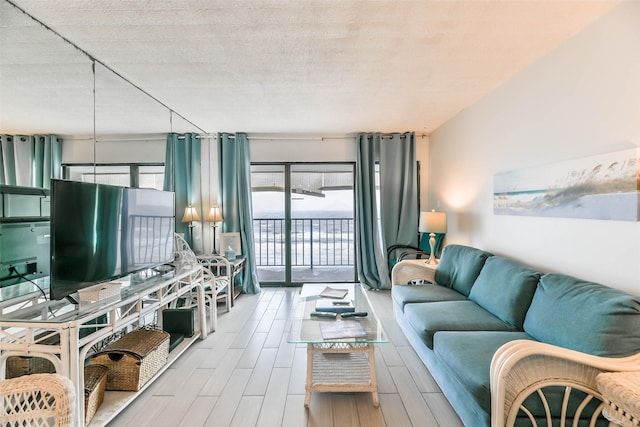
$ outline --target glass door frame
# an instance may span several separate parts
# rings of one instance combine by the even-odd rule
[[[292,282],[292,238],[291,234],[292,228],[292,182],[291,175],[292,167],[298,165],[342,165],[349,166],[354,180],[354,186],[352,198],[353,218],[355,225],[355,180],[356,166],[355,162],[347,161],[342,161],[336,162],[332,161],[312,162],[304,161],[306,162],[252,162],[250,166],[282,166],[284,177],[284,230],[285,234],[284,265],[284,282],[275,281],[271,282],[260,282],[264,286],[301,286],[302,282]],[[358,277],[357,266],[354,258],[353,268],[354,272],[353,277],[353,282],[358,282]],[[353,254],[356,250],[355,232],[354,228]],[[345,282],[335,282],[339,284]]]

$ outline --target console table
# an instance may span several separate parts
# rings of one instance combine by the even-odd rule
[[[84,361],[95,351],[94,347],[115,334],[156,322],[161,326],[162,317],[157,314],[182,297],[195,295],[197,306],[197,328],[192,338],[186,339],[170,353],[168,363],[148,382],[137,392],[106,392],[104,401],[88,426],[104,426],[128,405],[197,339],[204,339],[207,335],[202,268],[198,264],[176,272],[162,275],[144,282],[135,284],[123,282],[120,295],[100,302],[73,304],[66,300],[54,301],[45,300],[34,285],[28,297],[0,300],[0,369],[4,378],[6,359],[11,356],[31,356],[44,358],[52,362],[57,373],[67,376],[72,380],[76,391],[76,419],[84,420]],[[50,344],[52,337],[57,338],[55,344]],[[20,284],[28,288],[30,284]]]
[[[222,276],[227,277],[229,280],[231,292],[230,293],[230,305],[233,306],[235,300],[242,290],[240,286],[235,286],[235,277],[244,269],[246,262],[246,257],[242,256],[239,256],[232,260],[228,260],[221,255],[211,254],[212,255],[202,254],[196,256],[199,262],[201,263],[211,270],[217,277]],[[226,271],[228,263],[230,271]],[[220,262],[220,260],[224,260],[226,262]]]

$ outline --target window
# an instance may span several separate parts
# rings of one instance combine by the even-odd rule
[[[84,182],[90,182],[127,187],[163,189],[164,175],[164,165],[158,164],[112,164],[108,165],[63,165],[65,179]]]
[[[254,228],[254,238],[256,245],[256,261],[259,280],[264,283],[351,282],[355,280],[354,203],[354,163],[281,163],[277,164],[253,164],[251,169]]]

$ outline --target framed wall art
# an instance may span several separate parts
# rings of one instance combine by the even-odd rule
[[[640,203],[640,148],[614,152],[541,166],[506,172],[498,173],[494,176],[493,206],[494,214],[503,215],[521,215],[630,221],[639,221]]]

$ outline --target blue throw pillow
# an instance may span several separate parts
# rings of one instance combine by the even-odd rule
[[[485,262],[492,254],[475,248],[461,245],[449,245],[444,248],[441,259],[435,274],[435,279],[438,284],[451,288],[467,297]]]
[[[536,340],[598,356],[609,357],[625,357],[640,352],[640,297],[629,294],[595,283],[560,274],[546,274],[541,278],[524,322],[524,330]]]
[[[521,330],[523,326],[524,319],[531,302],[541,274],[513,260],[497,256],[493,256],[487,259],[469,294],[470,299],[505,322]]]

